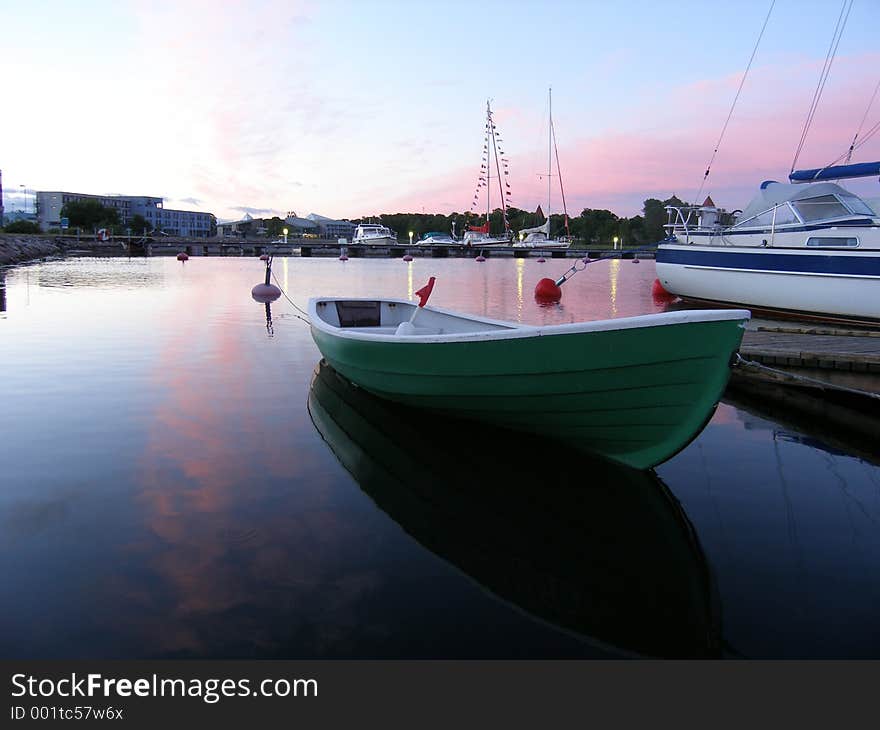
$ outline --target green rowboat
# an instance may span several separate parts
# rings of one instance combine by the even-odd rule
[[[744,310],[710,310],[680,311],[609,320],[546,326],[523,325],[456,313],[401,300],[314,298],[308,303],[312,335],[325,360],[353,383],[382,398],[463,418],[491,423],[501,427],[561,439],[578,448],[642,470],[667,460],[687,445],[708,422],[723,392],[750,313]]]

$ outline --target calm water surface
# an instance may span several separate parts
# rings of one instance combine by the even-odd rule
[[[652,472],[639,473],[585,460],[557,444],[434,418],[384,403],[350,387],[324,367],[305,325],[283,298],[267,310],[249,297],[264,273],[257,259],[74,259],[8,268],[0,293],[0,354],[5,367],[0,394],[0,657],[165,657],[595,657],[623,655],[789,657],[879,657],[880,460],[827,445],[812,424],[781,425],[765,414],[722,403],[708,427],[685,451]],[[653,262],[600,262],[566,283],[562,305],[540,308],[531,297],[537,279],[562,274],[566,261],[352,260],[276,259],[275,273],[297,305],[314,295],[411,296],[432,274],[438,278],[431,304],[528,323],[554,323],[649,313],[664,308],[652,299]]]

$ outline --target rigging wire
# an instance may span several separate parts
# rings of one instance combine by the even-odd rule
[[[734,111],[762,38],[771,14],[775,5],[776,0],[772,0],[771,4],[754,47],[730,109],[726,120],[723,126],[710,160],[708,164],[694,202],[698,202],[710,172],[711,168]]]
[[[849,163],[853,152],[856,147],[856,143],[863,126],[868,116],[870,110],[877,95],[880,90],[880,78],[870,99],[864,114],[852,141],[846,156],[846,162]],[[877,127],[875,126],[875,132]]]
[[[859,149],[873,137],[880,129],[880,120],[875,125],[864,134],[859,142],[851,145],[850,149],[821,169],[825,169],[834,165],[846,158],[848,162],[853,152]]]
[[[843,0],[842,5],[821,73],[804,125],[798,145],[796,149],[790,172],[794,171],[797,161],[805,143],[817,109],[835,57],[854,0]]]
[[[562,179],[561,168],[559,162],[558,148],[556,143],[555,130],[555,125],[553,125],[551,117],[550,126],[556,158],[557,166],[557,174],[559,179],[560,189],[565,219],[565,225],[566,233],[569,234],[569,223]]]

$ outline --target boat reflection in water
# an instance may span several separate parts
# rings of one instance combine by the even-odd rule
[[[680,504],[653,471],[640,471],[581,456],[555,442],[428,414],[377,398],[353,385],[323,361],[316,368],[309,395],[309,410],[314,424],[335,455],[377,505],[423,546],[445,559],[493,593],[538,618],[623,654],[671,657],[708,657],[720,655],[720,621],[716,591],[703,551]]]

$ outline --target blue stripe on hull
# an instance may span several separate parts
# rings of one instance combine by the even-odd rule
[[[797,253],[755,253],[725,250],[709,251],[696,249],[688,250],[666,248],[662,245],[657,249],[656,262],[702,267],[723,268],[763,271],[790,272],[819,274],[880,277],[880,251],[871,256],[831,255],[813,255]]]

